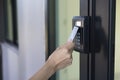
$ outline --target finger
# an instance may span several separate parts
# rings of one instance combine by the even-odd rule
[[[63,46],[65,47],[69,50],[73,50],[73,49],[75,45],[73,42],[70,41],[68,42]]]
[[[57,67],[56,65],[57,69],[62,69],[72,64],[73,59],[67,59],[57,65]]]
[[[73,59],[72,53],[71,55],[71,59]]]
[[[67,63],[67,66],[71,65],[73,60],[74,59],[70,59]]]

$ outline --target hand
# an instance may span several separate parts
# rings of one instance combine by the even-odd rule
[[[59,47],[53,52],[44,65],[37,73],[30,78],[30,80],[48,80],[48,78],[52,75],[58,70],[68,66],[68,65],[72,64],[72,54],[74,46],[74,43],[72,42],[67,42],[67,43],[60,47]]]
[[[63,68],[67,67],[67,66],[72,64],[72,54],[74,46],[74,43],[69,41],[70,42],[68,42],[65,44],[59,47],[52,53],[48,59],[50,62],[51,60],[51,62],[53,66],[55,71],[56,71]]]

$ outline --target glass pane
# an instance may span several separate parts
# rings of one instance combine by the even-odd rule
[[[120,5],[120,0],[116,0],[116,27],[115,40],[115,79],[113,80],[120,80],[120,15],[119,17],[120,13],[120,7],[119,3]]]
[[[12,17],[12,5],[11,0],[6,0],[7,6],[6,4],[7,8],[7,16],[6,14],[7,18],[7,26],[6,30],[7,28],[6,32],[7,30],[6,34],[6,38],[11,41],[13,41],[13,24],[12,20],[13,22]]]
[[[56,35],[57,33],[56,37],[57,35],[56,44],[57,44],[56,47],[60,45],[65,43],[67,40],[72,30],[72,20],[73,16],[79,16],[80,3],[79,1],[81,0],[57,0],[56,3]],[[57,80],[79,80],[79,76],[80,78],[79,73],[80,75],[79,70],[80,72],[79,67],[80,67],[79,64],[80,60],[79,62],[80,58],[79,60],[79,53],[77,52],[73,52],[73,61],[72,65],[64,69],[59,71],[58,73],[57,71]]]

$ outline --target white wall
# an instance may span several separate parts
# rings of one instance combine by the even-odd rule
[[[2,52],[3,62],[3,79],[6,80],[20,80],[18,79],[19,73],[18,74],[19,70],[18,72],[19,69],[19,65],[18,67],[19,63],[18,59],[19,55],[18,57],[19,53],[18,55],[18,49],[11,45],[9,45],[5,43],[3,43],[2,46],[3,54]]]
[[[18,26],[19,44],[19,48],[18,49],[12,46],[5,43],[2,44],[3,56],[3,64],[4,80],[27,80],[44,64],[45,60],[45,26],[45,0],[17,0],[17,4]]]

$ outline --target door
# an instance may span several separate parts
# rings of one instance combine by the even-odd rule
[[[90,51],[88,54],[81,53],[80,56],[80,80],[114,80],[114,56],[115,36],[115,13],[116,1],[114,0],[81,0],[80,10],[81,14],[79,15],[84,16],[88,16],[90,17],[90,21],[89,25],[90,29],[90,39],[89,43]]]
[[[90,18],[89,23],[89,29],[90,27],[89,34],[89,51],[88,53],[84,53],[74,52],[73,55],[73,59],[74,61],[72,66],[58,72],[50,79],[53,80],[97,80],[114,80],[114,61],[115,37],[115,13],[116,1],[114,0],[56,0],[49,0],[49,6],[51,5],[51,7],[49,7],[49,12],[48,17],[49,17],[48,22],[48,27],[49,25],[48,32],[49,30],[48,35],[49,36],[48,40],[49,46],[48,44],[49,53],[50,53],[58,46],[64,43],[67,39],[72,29],[72,17],[75,16],[87,16]]]

